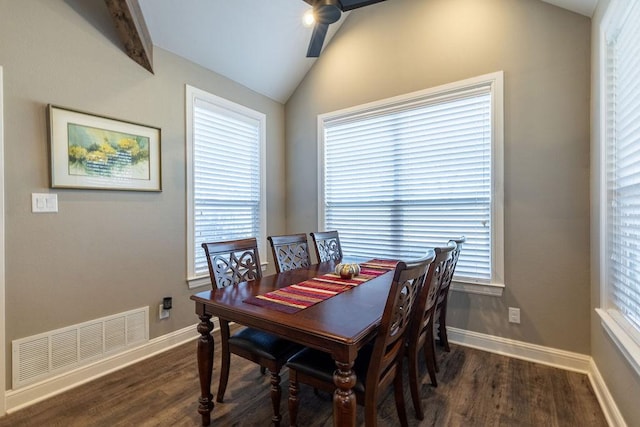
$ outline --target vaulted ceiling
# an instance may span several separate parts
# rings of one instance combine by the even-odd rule
[[[169,51],[211,70],[275,100],[285,103],[317,59],[305,57],[313,28],[303,26],[302,15],[311,7],[306,0],[192,0],[186,1],[164,0],[138,0],[142,17],[153,45]],[[598,0],[542,0],[586,16],[591,16]],[[343,14],[339,21],[330,25],[324,46],[329,45],[332,37],[351,13],[361,13],[362,8]],[[384,8],[391,0],[366,6],[366,8]],[[131,49],[130,56],[144,56],[144,49]],[[107,3],[133,3],[114,0],[107,0]]]

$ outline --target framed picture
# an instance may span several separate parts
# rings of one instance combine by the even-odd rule
[[[161,191],[161,172],[160,129],[153,127],[114,119],[64,108],[48,104],[48,117],[52,188],[74,188],[145,191]]]

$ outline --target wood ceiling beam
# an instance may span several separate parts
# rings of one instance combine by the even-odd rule
[[[117,31],[124,45],[126,53],[136,62],[153,74],[153,44],[140,7],[138,0],[104,0],[112,18]]]

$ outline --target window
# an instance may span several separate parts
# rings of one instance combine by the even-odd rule
[[[637,24],[640,20],[640,1],[634,0],[626,2],[612,2],[603,21],[603,27],[601,57],[603,61],[602,99],[601,110],[604,114],[602,118],[603,142],[601,192],[602,196],[601,213],[601,239],[604,250],[601,255],[601,277],[602,289],[600,314],[606,329],[640,375],[640,84],[640,28]]]
[[[187,85],[186,90],[187,122],[187,175],[188,237],[188,280],[190,288],[210,283],[206,258],[201,246],[203,242],[221,241],[252,237],[258,239],[260,253],[266,254],[265,182],[264,175],[265,115]]]
[[[500,294],[503,286],[502,131],[502,76],[500,72],[320,116],[321,144],[321,183],[319,215],[321,229],[338,229],[345,254],[359,258],[381,257],[412,258],[423,256],[427,247],[442,246],[451,238],[463,235],[467,238],[456,269],[456,281],[460,283],[489,285],[485,288],[466,286],[472,292]]]

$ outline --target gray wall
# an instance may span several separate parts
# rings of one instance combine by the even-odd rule
[[[122,48],[103,1],[67,0],[1,0],[0,5],[0,63],[4,68],[6,216],[6,321],[7,361],[10,365],[11,340],[144,306],[150,306],[150,339],[197,323],[186,282],[185,84],[189,84],[262,112],[267,116],[268,233],[284,233],[284,106],[165,51],[154,49],[155,76],[151,74],[127,57]],[[162,169],[163,191],[159,193],[49,189],[49,171],[45,108],[49,103],[162,128]],[[31,192],[58,193],[59,214],[31,214]],[[170,319],[159,321],[157,311],[163,296],[173,296],[174,302]],[[7,379],[12,376],[7,365]]]
[[[149,304],[151,339],[196,322],[185,281],[186,261],[184,86],[185,82],[267,114],[268,207],[268,233],[308,231],[317,229],[317,114],[499,70],[505,70],[505,200],[506,292],[502,298],[453,293],[450,322],[452,326],[592,355],[627,423],[640,419],[637,398],[640,381],[603,331],[591,308],[599,306],[597,210],[592,209],[592,284],[589,293],[589,19],[535,0],[393,0],[353,13],[286,106],[287,153],[284,148],[284,112],[283,106],[161,49],[155,49],[155,75],[151,75],[125,56],[102,1],[68,0],[0,0],[0,65],[4,66],[6,210],[6,326],[7,353],[11,340]],[[49,103],[162,127],[163,193],[49,189],[45,106]],[[35,215],[30,212],[31,192],[57,192],[61,211],[57,214]],[[166,295],[174,296],[174,306],[170,320],[158,322],[155,308]],[[522,308],[522,325],[511,325],[506,322],[508,305]],[[598,109],[594,108],[593,140],[596,145]],[[594,71],[594,107],[598,96],[597,75]],[[599,21],[604,6],[595,14],[594,23]],[[593,40],[594,65],[598,47]]]
[[[454,292],[450,300],[449,325],[459,328],[585,354],[590,354],[589,233],[589,131],[590,19],[536,0],[393,0],[364,8],[350,15],[339,32],[286,105],[288,232],[311,231],[317,228],[317,115],[323,113],[500,70],[505,72],[505,267],[506,289],[501,298]],[[522,324],[516,325],[506,322],[509,306],[521,308]]]
[[[601,60],[599,53],[601,22],[610,0],[600,0],[593,17],[592,32],[592,109],[591,160],[592,164],[591,187],[591,287],[592,308],[591,313],[591,354],[595,363],[622,415],[629,426],[640,425],[640,407],[637,400],[640,395],[640,378],[621,353],[601,325],[600,318],[593,309],[600,307],[600,279],[601,269],[599,255],[600,247],[606,243],[600,240],[600,211],[599,206],[601,189],[599,183],[601,170],[600,165],[600,146],[605,143],[600,138],[601,127],[600,122],[605,111],[600,110],[601,95],[600,86],[602,77],[599,64]]]

